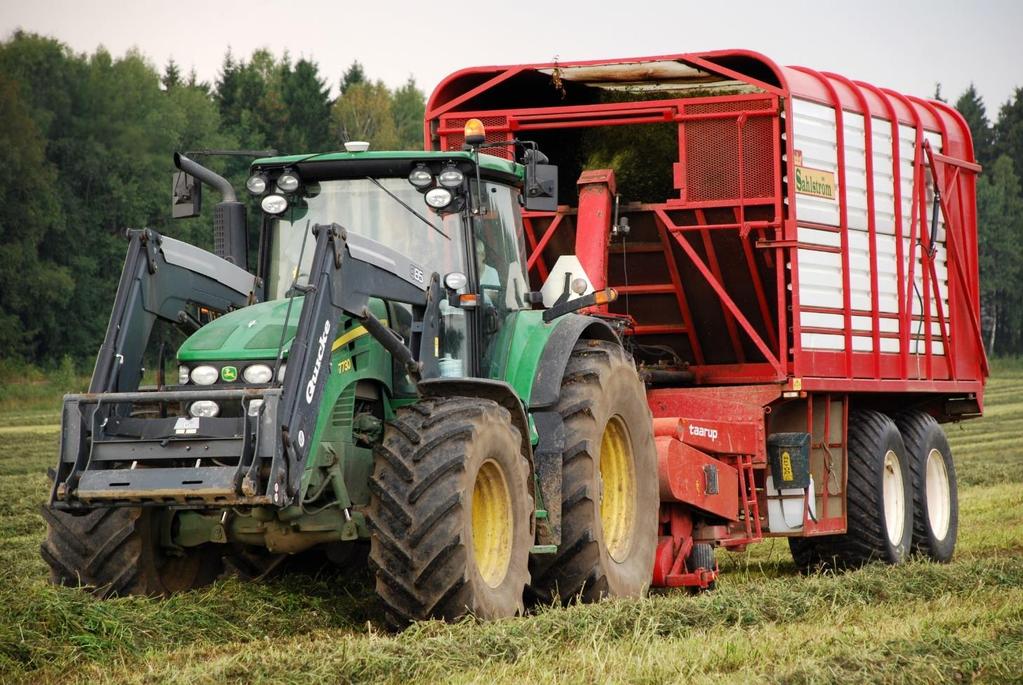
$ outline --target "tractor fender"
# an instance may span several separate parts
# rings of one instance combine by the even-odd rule
[[[522,439],[522,453],[529,459],[531,471],[533,459],[529,426],[525,410],[520,399],[511,385],[504,381],[487,379],[462,377],[454,378],[441,377],[421,380],[417,386],[421,398],[458,396],[473,397],[492,400],[509,411],[513,423],[519,431]]]
[[[550,336],[545,347],[535,373],[528,409],[533,412],[550,408],[559,400],[562,378],[574,347],[579,340],[601,340],[621,345],[621,341],[608,323],[595,317],[575,314],[571,314],[564,317]]]

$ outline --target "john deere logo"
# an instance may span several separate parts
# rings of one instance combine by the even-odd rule
[[[224,366],[221,370],[221,377],[223,381],[228,382],[234,382],[237,378],[237,371],[236,367],[232,366]]]

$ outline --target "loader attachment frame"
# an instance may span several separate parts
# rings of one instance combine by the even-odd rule
[[[250,296],[246,289],[255,285],[252,275],[211,254],[147,230],[133,233],[111,320],[89,393],[64,397],[60,456],[50,499],[51,507],[67,510],[104,506],[170,506],[199,509],[260,505],[289,506],[299,492],[302,475],[311,452],[324,388],[331,370],[329,353],[339,319],[345,315],[356,317],[397,358],[414,380],[439,375],[434,343],[439,331],[439,305],[442,295],[437,273],[428,278],[409,258],[381,244],[332,224],[312,227],[316,241],[309,284],[298,288],[305,295],[284,383],[226,389],[179,387],[151,391],[138,389],[138,372],[128,375],[120,369],[138,369],[155,319],[175,320],[189,303],[220,311],[245,305]],[[369,312],[370,297],[412,304],[414,336],[406,343]],[[239,403],[238,416],[189,417],[187,403],[200,400]]]

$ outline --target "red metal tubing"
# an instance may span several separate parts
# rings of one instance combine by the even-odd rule
[[[848,230],[848,212],[846,186],[847,182],[846,175],[844,129],[842,103],[831,81],[819,72],[805,67],[795,67],[793,68],[819,80],[828,93],[835,112],[837,158],[836,162],[838,173],[836,174],[839,199],[839,226],[841,230],[843,301],[844,313],[847,329],[851,329],[851,295]],[[847,331],[845,336],[846,370],[847,375],[852,375],[852,343],[851,334]]]
[[[870,268],[872,316],[873,324],[873,350],[875,358],[875,377],[880,378],[880,346],[878,310],[879,306],[878,283],[878,265],[874,185],[872,127],[872,113],[868,102],[861,89],[850,80],[842,76],[824,71],[825,76],[845,84],[852,91],[859,102],[864,122],[866,193]]]
[[[711,287],[715,292],[722,303],[732,314],[764,357],[778,373],[780,378],[784,378],[785,370],[781,364],[720,283],[696,252],[685,236],[680,233],[675,233],[674,237]],[[666,225],[671,223],[662,210],[658,210],[657,213],[661,220]]]

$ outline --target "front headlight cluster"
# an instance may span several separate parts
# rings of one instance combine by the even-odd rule
[[[461,187],[465,181],[465,175],[453,164],[449,164],[435,178],[425,164],[418,164],[409,174],[409,182],[418,190],[425,195],[426,204],[435,210],[439,211],[447,209],[456,210],[455,203],[456,196],[454,191]]]
[[[233,384],[240,380],[252,385],[264,385],[270,383],[273,376],[273,365],[266,363],[253,363],[243,368],[239,379],[238,367],[227,363],[219,368],[210,364],[202,364],[192,368],[186,365],[178,365],[178,385],[193,384],[203,386],[211,386],[218,382]],[[220,415],[221,407],[215,400],[197,400],[188,405],[188,413],[194,418],[213,418]],[[261,399],[253,399],[247,402],[246,413],[252,417],[258,416],[260,409],[265,401]],[[277,380],[282,382],[285,376],[287,364],[282,362],[277,373]]]
[[[232,383],[238,380],[237,366],[226,365],[219,369],[209,364],[204,364],[191,368],[186,365],[180,365],[178,369],[178,385],[186,385],[190,383],[202,386],[209,386],[214,384],[219,380],[226,383]],[[241,377],[247,384],[260,385],[270,383],[273,377],[273,366],[265,363],[255,363],[247,366],[242,370]],[[278,382],[283,381],[287,364],[283,362],[278,370],[277,377]]]
[[[284,171],[273,184],[273,192],[266,194],[271,187],[271,180],[262,173],[253,174],[246,182],[246,188],[254,196],[263,196],[259,203],[265,213],[272,215],[278,215],[286,211],[290,203],[286,196],[296,193],[302,186],[301,180],[297,174],[292,171]]]

